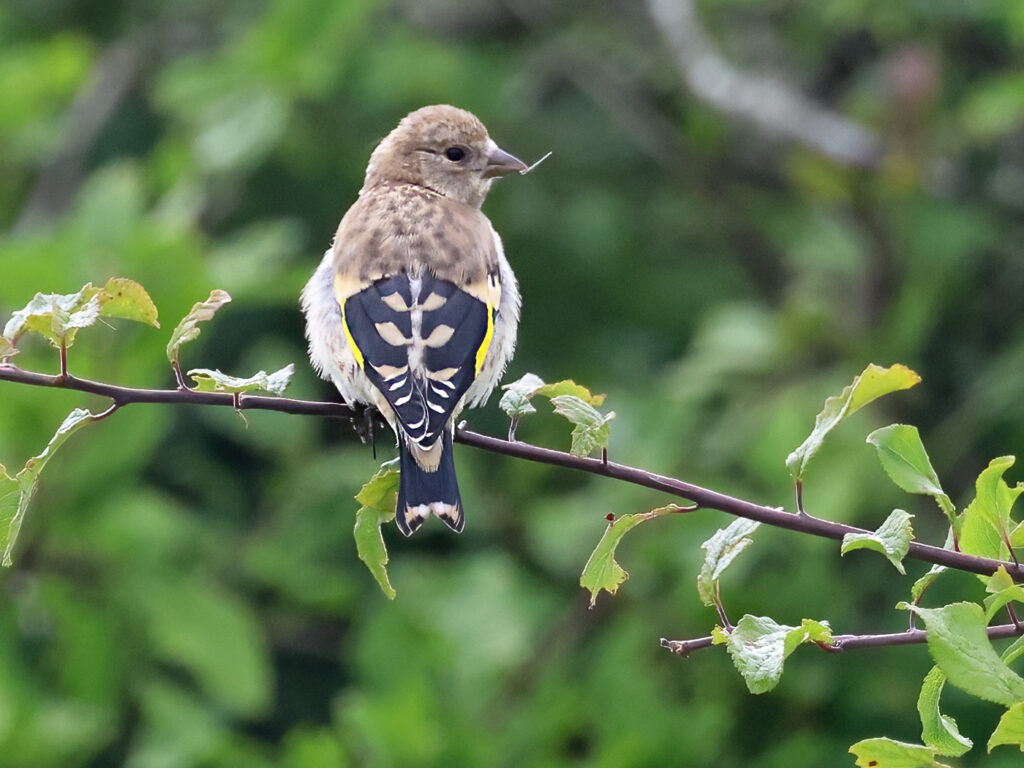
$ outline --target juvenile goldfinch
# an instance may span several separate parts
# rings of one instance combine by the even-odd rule
[[[469,112],[447,105],[422,107],[406,116],[372,153],[358,199],[342,218],[332,245],[301,294],[312,366],[348,401],[375,405],[396,433],[401,474],[395,522],[407,537],[432,513],[456,532],[464,528],[464,515],[453,463],[452,444],[455,420],[464,406],[479,406],[494,389],[514,351],[520,306],[519,290],[496,231],[480,209],[495,177],[526,170],[526,165],[497,146],[480,120]]]

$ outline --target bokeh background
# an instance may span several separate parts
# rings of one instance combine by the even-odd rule
[[[863,436],[891,420],[917,424],[948,493],[963,505],[987,460],[1024,444],[1024,252],[1024,5],[1014,0],[895,3],[866,0],[669,0],[557,3],[550,0],[4,1],[0,11],[0,313],[5,318],[39,291],[67,293],[117,275],[141,281],[159,306],[162,331],[123,322],[82,332],[69,360],[73,373],[133,386],[173,386],[163,347],[177,319],[217,286],[235,298],[182,354],[185,367],[215,367],[240,375],[297,363],[293,397],[331,398],[306,365],[298,293],[358,190],[371,148],[408,110],[449,101],[478,113],[500,145],[529,161],[554,153],[533,175],[500,181],[484,207],[504,239],[525,295],[519,350],[509,374],[575,379],[609,396],[613,458],[768,504],[792,504],[783,459],[807,434],[822,403],[869,363],[911,365],[924,383],[868,408],[838,430],[812,466],[804,499],[813,514],[875,528],[896,505],[913,512],[919,538],[942,542],[942,520],[929,500],[904,496],[885,477]],[[382,438],[376,460],[343,422],[223,409],[134,406],[76,435],[47,468],[11,567],[0,574],[0,764],[14,768],[245,766],[852,766],[848,745],[871,735],[919,742],[915,697],[930,660],[920,646],[830,655],[801,648],[774,693],[753,698],[720,649],[681,659],[658,648],[658,638],[706,635],[717,618],[696,599],[699,543],[730,520],[715,512],[659,519],[633,532],[619,551],[631,579],[591,611],[577,578],[610,513],[642,512],[667,500],[643,489],[456,447],[469,525],[460,538],[433,524],[409,541],[387,529],[397,601],[388,602],[354,554],[352,495],[393,448]],[[899,631],[908,619],[891,608],[925,567],[911,562],[906,578],[870,552],[840,558],[837,543],[764,528],[722,584],[726,608],[797,624],[803,616],[830,620],[838,632]],[[0,461],[15,469],[40,450],[72,406],[104,404],[83,395],[0,383]],[[983,754],[1000,710],[947,689],[943,706],[980,745],[956,765],[1019,766],[1009,748]],[[521,439],[566,449],[568,427],[545,406],[520,426]],[[22,367],[55,371],[54,353],[37,340],[23,342]],[[494,401],[469,417],[472,428],[500,436],[507,427]],[[951,576],[930,598],[981,597],[974,578]]]

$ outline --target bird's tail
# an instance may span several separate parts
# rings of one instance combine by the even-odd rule
[[[435,515],[454,531],[461,532],[464,526],[464,517],[453,458],[452,432],[444,428],[439,462],[433,470],[426,469],[418,463],[404,438],[399,440],[400,464],[400,479],[397,503],[396,522],[398,527],[405,536],[409,536],[419,528],[430,514]]]

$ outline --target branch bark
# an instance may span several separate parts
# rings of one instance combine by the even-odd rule
[[[832,644],[818,644],[824,651],[838,653],[853,649],[919,644],[927,642],[927,631],[920,629],[910,629],[904,632],[884,634],[846,634],[834,636]],[[713,646],[713,637],[707,636],[686,640],[672,640],[662,637],[659,642],[662,647],[677,655],[688,656],[690,652]],[[1007,624],[990,626],[986,629],[989,640],[1006,639],[1024,634],[1024,624]]]
[[[660,491],[695,503],[701,508],[712,509],[789,530],[840,541],[848,533],[870,533],[857,527],[754,503],[674,478],[600,458],[577,457],[565,452],[483,435],[466,429],[464,421],[456,431],[456,442],[499,454],[603,476]],[[336,402],[310,401],[278,397],[197,392],[189,389],[160,390],[136,389],[83,379],[70,375],[54,375],[23,370],[11,364],[0,364],[0,380],[30,385],[75,390],[110,398],[117,408],[136,403],[166,403],[228,406],[241,410],[268,410],[300,415],[323,416],[353,420],[365,414],[365,408]],[[1016,563],[974,556],[914,541],[910,543],[909,558],[976,574],[990,575],[1002,566],[1016,581],[1024,581],[1024,567]]]

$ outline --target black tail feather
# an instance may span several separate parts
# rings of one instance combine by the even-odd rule
[[[399,441],[400,463],[400,480],[397,504],[396,525],[405,536],[409,536],[419,528],[431,514],[437,516],[451,529],[461,533],[464,527],[464,515],[454,466],[451,431],[445,427],[442,436],[442,448],[440,462],[436,471],[429,472],[420,467],[406,446],[404,438]]]

